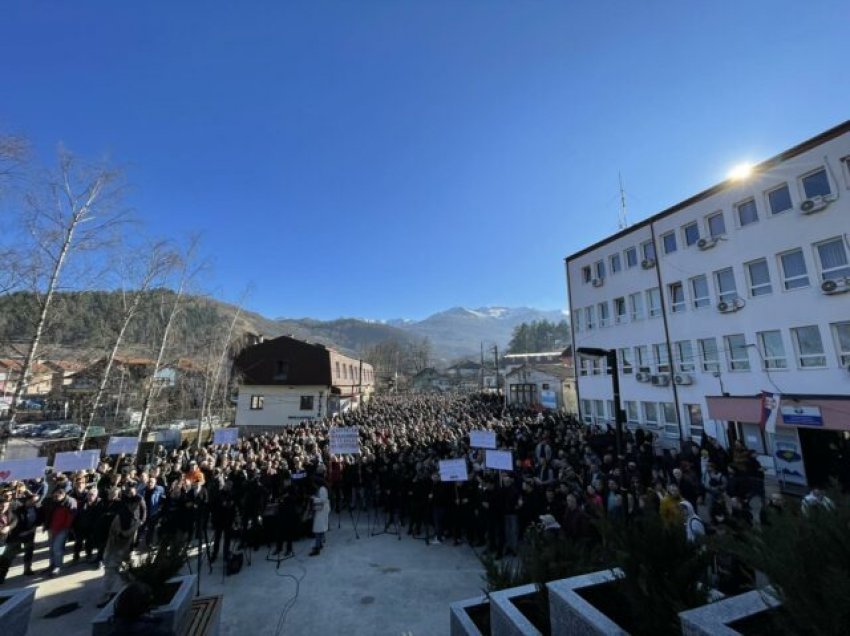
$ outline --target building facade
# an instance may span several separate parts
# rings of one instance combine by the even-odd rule
[[[243,350],[235,360],[235,370],[239,383],[236,414],[236,426],[272,427],[297,424],[302,421],[322,417],[355,408],[369,399],[374,390],[375,376],[371,365],[328,348],[323,345],[304,342],[287,336],[258,343]]]
[[[850,122],[845,123],[756,166],[748,177],[723,182],[565,259],[575,352],[583,348],[616,350],[622,405],[628,425],[654,428],[669,447],[708,434],[727,446],[739,442],[757,451],[769,467],[795,454],[803,459],[792,467],[777,465],[777,470],[800,483],[824,481],[825,473],[817,464],[830,462],[829,447],[846,448],[850,431],[850,247]],[[611,378],[606,375],[605,359],[577,355],[578,396],[582,420],[589,423],[614,422]],[[763,431],[762,393],[781,395],[781,406],[775,435]],[[813,415],[808,419],[794,416],[793,409]]]
[[[526,364],[515,368],[506,374],[507,394],[507,400],[510,405],[537,407],[545,409],[557,410],[573,413],[577,413],[576,404],[575,379],[571,368],[557,364],[542,364],[538,365]]]

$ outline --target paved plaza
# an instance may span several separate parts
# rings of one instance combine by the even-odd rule
[[[282,562],[278,570],[275,563],[266,560],[266,548],[251,553],[253,563],[236,576],[223,578],[221,558],[216,562],[211,576],[205,562],[200,586],[202,595],[221,594],[224,598],[221,628],[222,636],[287,634],[410,635],[419,636],[449,634],[449,603],[480,594],[484,585],[481,564],[470,547],[445,544],[432,546],[404,535],[400,541],[393,535],[370,536],[370,524],[364,513],[358,523],[359,541],[347,513],[340,519],[333,513],[327,547],[319,557],[307,557],[312,542],[304,539],[295,546],[296,557]],[[64,574],[56,579],[23,576],[19,558],[2,588],[38,586],[28,636],[81,636],[91,634],[90,621],[98,611],[95,605],[101,592],[100,572],[83,565],[68,565]],[[47,566],[43,534],[34,565],[37,572]],[[276,630],[283,610],[296,594],[296,581],[286,574],[301,580],[298,596],[286,614],[281,631]]]

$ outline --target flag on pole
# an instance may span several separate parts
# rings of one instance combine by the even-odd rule
[[[776,393],[772,394],[762,390],[761,397],[761,416],[760,425],[763,430],[768,433],[776,433],[776,421],[780,406],[780,394]]]

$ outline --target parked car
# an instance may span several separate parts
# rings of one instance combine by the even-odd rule
[[[13,425],[10,431],[12,436],[19,437],[25,437],[32,436],[39,426],[30,423],[26,423],[22,424]]]

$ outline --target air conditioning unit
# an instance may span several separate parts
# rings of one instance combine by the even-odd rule
[[[642,268],[645,269],[650,269],[654,267],[656,263],[657,262],[653,259],[644,259],[641,264]]]
[[[718,311],[721,313],[731,313],[739,310],[745,305],[744,300],[739,297],[736,297],[729,301],[719,301],[716,306]]]
[[[643,372],[639,372],[635,374],[635,379],[639,382],[643,383],[650,382],[653,376],[649,373]]]
[[[702,238],[697,241],[697,245],[700,250],[707,250],[715,246],[718,242],[718,238]]]
[[[662,374],[652,375],[651,378],[651,382],[653,386],[666,386],[670,383],[670,378],[669,374],[663,373]]]
[[[827,295],[831,295],[843,293],[850,291],[850,279],[846,278],[841,279],[831,279],[823,281],[820,287],[823,293]]]
[[[673,379],[675,384],[680,385],[691,385],[693,382],[693,377],[689,374],[683,373],[675,374]]]
[[[836,199],[836,197],[829,195],[819,195],[805,200],[800,204],[800,209],[803,214],[811,214],[825,209],[830,203]]]
[[[603,286],[604,282],[604,279],[600,278],[593,278],[591,282],[592,286],[595,287],[599,287]]]

